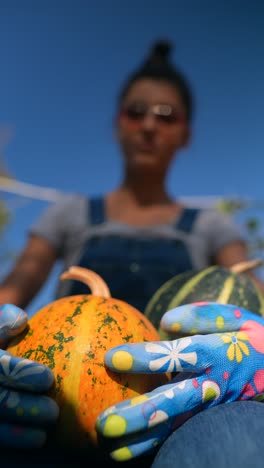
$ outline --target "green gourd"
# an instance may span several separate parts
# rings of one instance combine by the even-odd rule
[[[264,316],[264,295],[249,276],[242,274],[262,264],[261,260],[258,259],[239,263],[229,268],[215,265],[199,271],[189,271],[176,275],[162,285],[154,294],[148,303],[144,312],[147,317],[159,331],[163,339],[165,335],[159,328],[161,318],[166,311],[173,309],[178,306],[190,303],[207,301],[225,304],[233,304],[251,311],[260,316]]]

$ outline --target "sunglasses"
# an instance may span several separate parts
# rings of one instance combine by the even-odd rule
[[[119,116],[126,119],[128,122],[139,124],[147,115],[151,115],[155,117],[156,121],[161,124],[172,125],[178,123],[186,123],[186,117],[184,113],[179,111],[168,104],[162,104],[148,105],[143,102],[134,102],[126,105],[121,108]]]

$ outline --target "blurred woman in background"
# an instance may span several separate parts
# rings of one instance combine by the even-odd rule
[[[24,308],[28,305],[47,279],[55,262],[61,259],[63,271],[72,265],[79,265],[96,271],[107,283],[113,297],[127,301],[143,312],[147,302],[158,288],[174,275],[191,269],[198,270],[213,264],[229,267],[235,263],[247,260],[247,247],[238,228],[229,217],[211,209],[198,209],[185,206],[168,192],[166,184],[172,161],[190,142],[194,109],[192,92],[186,77],[170,62],[171,44],[165,41],[158,41],[151,49],[146,59],[135,72],[129,76],[120,92],[115,117],[116,140],[119,146],[122,159],[123,177],[118,187],[109,193],[103,193],[102,188],[98,186],[98,196],[65,195],[65,199],[48,208],[30,230],[28,241],[12,270],[0,285],[0,302],[9,302]],[[58,285],[57,297],[88,292],[81,283],[67,281]],[[195,177],[190,162],[190,175],[187,184]],[[255,275],[250,273],[254,280],[263,287]],[[91,173],[88,162],[86,172]]]

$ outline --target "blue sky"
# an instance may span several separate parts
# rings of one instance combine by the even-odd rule
[[[88,195],[110,190],[118,183],[120,176],[119,151],[113,136],[113,119],[118,91],[125,78],[143,59],[152,42],[158,38],[169,38],[175,45],[173,59],[189,79],[195,95],[197,108],[193,126],[193,137],[190,146],[178,156],[168,180],[168,187],[174,196],[232,195],[259,199],[263,199],[264,69],[264,3],[260,0],[226,0],[222,2],[211,0],[129,1],[33,0],[0,0],[0,48],[1,52],[0,125],[11,127],[14,135],[4,151],[6,167],[14,177],[24,182]],[[19,250],[24,245],[28,228],[46,206],[45,202],[13,200],[9,197],[9,201],[16,209],[4,241],[11,249]],[[51,298],[54,286],[54,275],[31,305],[30,310],[34,310]]]

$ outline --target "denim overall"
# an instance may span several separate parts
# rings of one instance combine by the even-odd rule
[[[158,288],[173,276],[193,268],[186,246],[182,240],[159,238],[146,238],[142,236],[128,237],[124,235],[111,234],[103,236],[94,236],[88,239],[85,245],[79,262],[79,266],[91,269],[100,275],[108,285],[112,297],[123,300],[127,302],[143,312],[147,303]],[[89,203],[87,214],[89,224],[97,225],[106,222],[104,202],[104,198],[92,198]],[[185,208],[180,217],[175,224],[175,228],[189,234],[200,209]],[[79,282],[73,282],[70,294],[87,294],[87,286]]]

